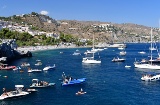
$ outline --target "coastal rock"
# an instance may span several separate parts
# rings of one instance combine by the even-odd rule
[[[0,57],[3,58],[1,57],[6,57],[6,61],[5,62],[8,62],[13,60],[22,58],[23,57],[32,57],[32,53],[30,51],[26,51],[22,53],[23,52],[19,52],[17,49],[16,51],[17,47],[16,40],[12,39],[4,39],[6,40],[1,40],[2,42],[0,46]],[[4,61],[0,61],[0,62],[4,62]]]

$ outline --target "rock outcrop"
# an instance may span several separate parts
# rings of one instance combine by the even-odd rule
[[[16,50],[17,48],[16,40],[12,39],[4,39],[6,40],[1,40],[2,44],[1,42],[0,49],[0,56],[1,58],[6,58],[6,61],[4,61],[4,59],[1,60],[0,58],[0,62],[7,62],[17,59],[19,59],[23,57],[32,57],[32,53],[29,51],[27,51],[23,52],[23,53]]]

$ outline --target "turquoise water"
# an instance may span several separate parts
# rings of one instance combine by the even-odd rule
[[[152,71],[154,70],[148,70],[138,69],[134,68],[133,63],[136,57],[137,60],[149,56],[148,47],[149,49],[149,44],[128,44],[126,49],[127,55],[123,57],[126,58],[126,62],[116,63],[111,61],[114,57],[119,56],[120,49],[114,48],[109,48],[99,53],[102,63],[100,64],[92,64],[90,65],[82,64],[82,57],[84,57],[84,53],[88,48],[79,48],[79,51],[83,54],[79,56],[72,56],[73,52],[77,49],[63,49],[44,51],[38,52],[34,52],[32,58],[27,58],[16,60],[9,65],[13,65],[20,66],[24,62],[28,62],[31,64],[31,68],[36,68],[43,69],[47,65],[56,64],[56,69],[47,72],[35,73],[27,73],[27,68],[22,68],[25,72],[21,73],[18,71],[0,71],[0,89],[4,87],[9,90],[10,89],[14,89],[14,85],[23,84],[27,89],[29,86],[33,77],[38,79],[56,83],[56,87],[51,87],[38,89],[38,92],[29,95],[21,98],[10,100],[0,101],[0,105],[139,105],[143,104],[148,105],[160,105],[160,82],[145,82],[141,81],[141,77],[144,72]],[[86,82],[83,84],[71,86],[61,86],[61,82],[60,79],[63,71],[66,75],[70,75],[74,78],[87,78]],[[81,88],[88,93],[84,95],[78,96],[74,94]],[[37,58],[41,60],[43,64],[42,66],[35,66]],[[137,53],[140,51],[145,51],[148,53],[143,55]],[[130,65],[132,68],[125,68],[125,65]],[[96,58],[99,58],[98,54],[94,54]],[[154,72],[160,72],[158,69]],[[3,76],[8,76],[8,78],[4,78]],[[60,52],[64,52],[61,55]],[[3,92],[0,90],[0,94]],[[153,54],[156,55],[156,53]]]

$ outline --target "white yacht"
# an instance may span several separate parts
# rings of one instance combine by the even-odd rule
[[[150,73],[148,74],[146,74],[141,77],[141,80],[146,81],[156,81],[160,80],[160,74]]]
[[[91,52],[92,56],[93,57],[85,57],[82,59],[82,63],[90,64],[94,64],[101,63],[101,60],[95,60],[94,55],[95,52],[91,51],[92,53]],[[93,36],[93,50],[94,48],[94,34]]]
[[[9,99],[21,97],[29,94],[29,92],[25,91],[23,91],[24,85],[15,85],[15,90],[13,91],[6,92],[6,91],[4,88],[4,93],[0,96],[0,100]]]
[[[96,64],[101,63],[101,60],[95,60],[94,57],[85,57],[84,59],[83,57],[82,63],[91,64]]]

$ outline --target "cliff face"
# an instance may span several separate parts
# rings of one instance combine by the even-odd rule
[[[28,50],[25,54],[24,52],[23,54],[17,51],[16,48],[17,47],[16,44],[15,40],[6,40],[8,41],[3,41],[3,42],[0,46],[0,57],[5,57],[8,59],[4,62],[7,62],[17,59],[24,57],[32,57],[32,53],[29,51]]]

